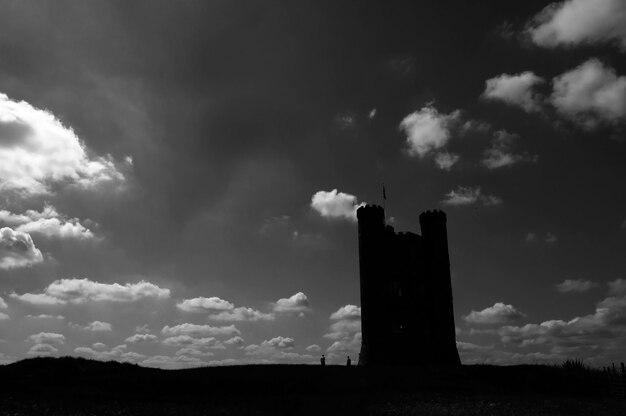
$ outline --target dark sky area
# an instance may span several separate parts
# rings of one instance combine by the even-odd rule
[[[388,221],[399,231],[419,231],[418,213],[431,208],[447,211],[458,348],[464,363],[558,362],[575,356],[597,365],[624,357],[626,320],[626,4],[622,0],[510,1],[421,0],[405,1],[34,1],[0,0],[0,363],[38,355],[69,355],[122,360],[165,368],[252,362],[311,363],[326,353],[331,363],[359,355],[360,325],[356,207],[362,203],[382,203],[381,182],[386,184]]]

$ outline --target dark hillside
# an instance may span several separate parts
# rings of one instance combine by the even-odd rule
[[[568,370],[560,367],[538,366],[497,367],[493,366],[465,366],[456,370],[436,370],[429,369],[340,367],[336,366],[272,365],[217,367],[182,370],[160,370],[113,362],[102,362],[73,358],[35,358],[0,367],[0,414],[17,415],[43,414],[54,415],[138,415],[283,414],[395,414],[446,414],[450,415],[495,414],[513,415],[556,414],[578,415],[589,414],[626,415],[626,403],[609,397],[602,372],[590,370]]]

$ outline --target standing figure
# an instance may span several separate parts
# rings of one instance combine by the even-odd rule
[[[346,366],[350,367],[352,363],[352,362],[349,356],[348,355],[347,360]]]
[[[325,357],[323,354],[322,357],[320,359],[321,366],[325,366],[325,361],[326,363]]]

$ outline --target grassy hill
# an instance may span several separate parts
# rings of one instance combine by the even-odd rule
[[[367,368],[355,367],[291,365],[264,365],[217,367],[180,370],[160,370],[113,362],[103,362],[68,357],[64,358],[34,358],[0,367],[0,415],[240,415],[281,414],[298,415],[533,415],[626,415],[626,401],[608,396],[606,377],[602,372],[578,367],[570,368],[543,366],[466,366],[456,369]]]

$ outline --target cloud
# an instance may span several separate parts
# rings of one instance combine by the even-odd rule
[[[495,132],[489,147],[484,152],[484,158],[480,161],[484,166],[491,170],[514,165],[519,162],[523,161],[534,160],[527,155],[516,154],[511,151],[514,143],[519,137],[515,134],[510,133],[505,130],[500,130]]]
[[[41,314],[37,315],[26,315],[26,318],[33,319],[54,319],[63,320],[66,318],[62,315],[61,315]]]
[[[320,346],[316,344],[313,344],[308,346],[304,349],[308,352],[317,352],[321,351],[321,347]]]
[[[620,45],[622,50],[626,50],[626,3],[622,0],[569,0],[559,3],[553,3],[547,7],[535,17],[528,30],[532,40],[536,44],[543,47],[572,46],[579,44],[594,44],[614,42]]]
[[[205,349],[224,349],[222,342],[218,340],[214,337],[206,337],[198,338],[188,335],[176,335],[162,340],[162,344],[166,346],[173,347],[182,348],[180,347],[188,348],[192,348],[199,351]]]
[[[198,297],[191,299],[186,299],[176,305],[178,309],[188,312],[204,312],[215,313],[223,311],[231,311],[235,306],[231,303],[218,297],[212,297],[208,298],[204,297]]]
[[[336,218],[345,219],[356,221],[356,210],[364,203],[358,204],[356,196],[337,191],[337,189],[333,189],[332,191],[317,191],[312,197],[310,206],[315,211],[319,213],[322,217],[334,219]]]
[[[460,206],[471,205],[479,202],[486,206],[500,205],[503,201],[498,197],[491,195],[482,195],[480,187],[469,187],[459,186],[457,190],[453,190],[446,194],[445,193],[446,199],[442,200],[442,204],[452,206]]]
[[[131,302],[149,298],[156,299],[166,299],[170,297],[170,290],[158,286],[143,280],[137,283],[127,283],[123,285],[116,283],[109,284],[96,282],[86,279],[75,279],[63,279],[57,280],[52,283],[40,294],[32,294],[28,293],[21,295],[13,293],[10,296],[32,304],[45,305],[64,304],[68,303],[81,304],[88,302],[99,302],[103,301],[114,302]]]
[[[50,184],[73,184],[83,187],[92,187],[105,182],[123,181],[124,177],[116,168],[111,157],[89,157],[86,149],[72,129],[65,126],[50,112],[36,108],[24,101],[12,101],[7,95],[0,93],[0,155],[0,190],[11,190],[27,195],[45,194],[50,192]]]
[[[309,302],[307,297],[303,292],[299,292],[295,294],[288,298],[282,298],[277,301],[274,305],[273,310],[278,313],[283,313],[304,312],[310,310],[309,306]]]
[[[139,334],[135,334],[125,339],[125,343],[137,344],[138,343],[153,343],[158,342],[158,338],[156,335],[150,334],[146,334],[143,333]]]
[[[406,135],[407,153],[412,156],[416,156],[423,158],[433,151],[444,147],[450,139],[452,126],[460,121],[460,111],[457,110],[449,114],[441,114],[432,105],[428,105],[419,110],[407,115],[401,122],[399,127]]]
[[[30,235],[20,231],[16,231],[8,227],[0,228],[0,269],[8,270],[17,268],[28,267],[43,262],[44,258],[40,250],[35,245]]]
[[[598,284],[594,282],[587,280],[579,279],[577,280],[567,279],[560,283],[555,285],[556,289],[561,293],[570,293],[574,292],[578,293],[585,292],[593,288],[598,286]]]
[[[2,297],[0,297],[0,309],[7,309],[8,307],[8,306]]]
[[[12,227],[16,231],[33,234],[39,234],[48,237],[55,237],[65,239],[70,238],[82,240],[90,239],[94,238],[93,232],[81,224],[77,218],[68,218],[59,214],[54,207],[50,205],[46,205],[41,212],[33,210],[28,210],[23,214],[14,214],[6,210],[0,210],[0,222]]]
[[[451,170],[452,166],[458,162],[461,156],[452,153],[444,152],[438,152],[435,157],[435,162],[438,167],[443,170],[447,170],[447,171]]]
[[[60,345],[64,344],[66,339],[64,335],[56,333],[42,332],[36,334],[30,335],[28,339],[37,344],[56,344]]]
[[[480,97],[486,100],[497,101],[501,101],[507,104],[520,107],[529,113],[541,110],[541,96],[534,92],[535,87],[545,82],[545,80],[529,71],[522,73],[513,75],[505,74],[492,78],[486,81],[486,88]]]
[[[58,352],[57,348],[51,345],[47,344],[34,344],[30,349],[30,350],[26,353],[30,355],[43,356],[48,356]]]
[[[244,342],[244,340],[243,338],[239,336],[236,336],[226,340],[223,342],[225,345],[242,346]]]
[[[553,79],[553,92],[550,100],[559,113],[585,128],[593,128],[602,123],[613,124],[622,121],[626,116],[626,76],[617,76],[613,69],[606,66],[597,59],[590,59],[576,68]]]
[[[106,344],[105,344],[101,342],[97,342],[93,344],[92,343],[92,347],[97,349],[101,349],[106,348]]]
[[[462,318],[467,322],[474,324],[499,324],[515,322],[525,317],[525,314],[524,314],[511,305],[509,305],[499,302],[494,304],[494,306],[486,308],[481,311],[471,311],[468,315]]]
[[[0,321],[5,320],[11,319],[10,318],[10,316],[8,314],[1,312],[0,313]]]
[[[552,244],[557,242],[558,241],[558,237],[552,233],[547,233],[544,238],[544,241],[549,244]]]
[[[609,289],[609,294],[615,296],[626,296],[626,279],[617,279],[613,281],[608,283]]]
[[[326,350],[329,359],[345,358],[345,355],[356,355],[360,349],[361,339],[361,308],[355,305],[349,304],[341,307],[330,315],[331,324],[329,328],[329,332],[323,336],[334,341]]]
[[[188,323],[184,323],[173,327],[167,326],[163,327],[161,332],[166,336],[186,335],[195,336],[218,336],[223,335],[227,336],[240,335],[240,331],[233,325],[227,326],[215,327],[208,325],[200,325]]]
[[[108,361],[113,360],[123,362],[137,362],[137,361],[145,358],[145,355],[134,352],[126,351],[127,347],[125,344],[121,344],[108,351],[100,351],[87,347],[78,347],[74,349],[74,353],[82,355],[89,355],[94,359],[104,361]],[[98,344],[94,344],[94,347],[100,349],[101,348],[106,347],[106,345],[99,343],[98,347],[95,347]]]
[[[295,346],[295,342],[292,338],[279,336],[269,340],[265,340],[260,344],[251,344],[245,347],[244,350],[245,355],[256,357],[265,357],[271,362],[275,361],[300,362],[311,362],[315,359],[312,355],[306,354],[302,354],[292,351]]]
[[[74,324],[70,324],[71,327],[88,331],[95,332],[108,332],[112,331],[112,326],[110,323],[99,321],[94,321],[84,326],[82,326]]]
[[[271,320],[275,318],[273,314],[267,314],[251,308],[245,307],[235,307],[233,303],[229,302],[218,297],[199,297],[191,299],[186,299],[176,305],[178,309],[186,312],[197,313],[208,313],[208,318],[217,321],[248,321]]]
[[[159,355],[153,356],[146,359],[139,364],[149,367],[154,367],[168,369],[192,368],[205,366],[208,364],[197,357],[190,357],[185,355],[181,355],[172,357],[168,356]]]

